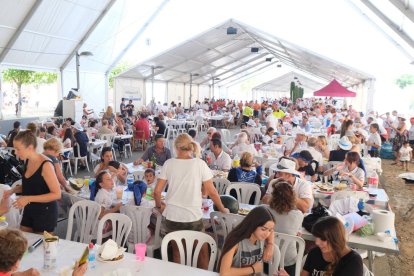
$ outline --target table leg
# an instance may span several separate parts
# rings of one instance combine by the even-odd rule
[[[368,267],[371,272],[375,272],[373,270],[373,257],[374,255],[372,250],[368,250]]]

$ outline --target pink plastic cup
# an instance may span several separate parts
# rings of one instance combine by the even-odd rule
[[[146,252],[146,247],[147,247],[145,243],[139,243],[135,244],[135,249],[136,259],[140,261],[144,261]]]

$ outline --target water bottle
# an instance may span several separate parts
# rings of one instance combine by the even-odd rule
[[[357,206],[360,211],[363,211],[365,207],[365,203],[363,199],[361,197],[361,200],[360,198]]]
[[[368,178],[368,188],[370,188],[377,189],[378,187],[378,175],[376,171],[377,170],[373,170],[373,172],[371,174]]]
[[[95,269],[96,265],[96,258],[95,251],[93,243],[90,243],[89,246],[88,264],[88,268],[91,269]]]
[[[132,174],[128,174],[127,177],[127,183],[128,187],[134,183],[134,175]]]

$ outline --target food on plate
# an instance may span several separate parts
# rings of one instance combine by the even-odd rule
[[[220,195],[220,197],[221,201],[224,206],[224,207],[229,209],[230,213],[237,214],[239,210],[239,204],[237,200],[237,199],[232,196],[228,195]],[[219,211],[218,210],[215,204],[213,207],[215,211]]]
[[[84,185],[84,180],[81,178],[72,178],[68,179],[69,182],[71,187],[75,190],[78,191],[82,190],[81,189]]]
[[[250,213],[248,212],[252,211],[250,209],[240,208],[238,211],[238,213],[242,215],[246,215]]]
[[[333,191],[333,187],[331,185],[323,184],[317,184],[316,187],[321,191]]]
[[[347,184],[345,183],[340,183],[334,187],[336,188],[334,189],[339,190],[343,190],[347,188]]]
[[[99,257],[106,261],[115,261],[119,260],[123,258],[123,252],[126,250],[123,248],[119,248],[116,242],[111,239],[110,239],[104,243],[100,248],[100,250]]]

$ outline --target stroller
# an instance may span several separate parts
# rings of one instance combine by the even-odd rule
[[[22,176],[24,172],[24,163],[20,161],[14,156],[8,153],[0,153],[0,183],[2,183],[10,186],[16,181],[22,179]]]

